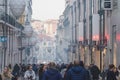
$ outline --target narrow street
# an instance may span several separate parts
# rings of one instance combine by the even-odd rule
[[[38,75],[40,78],[40,80],[98,80],[120,80],[120,0],[0,0],[0,80],[12,80],[21,74],[25,78],[21,77],[17,80],[24,80],[24,78],[32,80],[39,80]],[[34,74],[38,74],[37,76]]]

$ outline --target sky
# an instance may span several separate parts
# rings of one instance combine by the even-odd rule
[[[65,0],[32,0],[33,4],[32,3],[33,14],[32,15],[32,19],[42,20],[53,19],[59,19],[59,16],[62,15],[63,12],[65,8]]]

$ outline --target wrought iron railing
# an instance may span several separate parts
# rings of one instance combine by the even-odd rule
[[[7,14],[5,15],[6,14],[1,14],[0,16],[0,20],[2,20],[11,25],[19,29],[23,30],[24,29],[23,25],[16,21],[14,18]]]

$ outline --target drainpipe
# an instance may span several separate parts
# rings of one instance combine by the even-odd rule
[[[74,14],[75,20],[75,26],[74,24],[75,32],[75,57],[77,60],[77,19],[76,21],[77,17],[77,13],[76,6],[76,1],[74,4],[74,8],[75,14],[74,12],[75,16]]]
[[[72,62],[73,60],[73,41],[74,43],[73,36],[73,6],[71,6],[71,19],[72,17],[71,21],[72,25],[71,24],[72,28],[71,27],[72,31],[72,37],[71,46],[71,50]]]
[[[83,9],[84,7],[83,17],[84,15],[83,22],[83,33],[84,45],[84,62],[87,63],[87,60],[86,57],[87,59],[86,55],[86,51],[85,47],[86,45],[85,46],[86,42],[86,15],[85,17],[86,11],[86,0],[83,0],[83,5],[84,3]]]
[[[5,0],[5,23],[3,27],[3,36],[6,36],[7,38],[7,28],[6,24],[7,18],[7,0]],[[6,54],[7,46],[7,42],[3,42],[4,50],[4,68],[6,65],[6,58],[7,58]]]
[[[21,65],[23,63],[22,60],[23,59],[22,57],[23,53],[22,55],[23,48],[22,45],[22,29],[21,31],[21,40],[20,38],[21,42],[21,46],[20,55]]]
[[[111,64],[114,64],[114,45],[116,37],[116,25],[113,25],[112,28],[112,47],[110,59],[111,61],[110,60]]]
[[[78,23],[80,22],[80,1],[78,0],[78,10],[79,8],[78,13]],[[81,54],[80,56],[81,52],[80,54],[80,47],[81,45],[78,41],[79,46],[78,47],[78,52],[79,60],[81,60]],[[78,30],[80,26],[79,25],[79,23],[78,25]],[[78,32],[79,34],[79,31]],[[78,37],[79,37],[79,36],[78,35]]]
[[[89,37],[90,45],[89,43],[90,53],[91,60],[90,58],[91,62],[92,63],[93,63],[93,59],[92,48],[93,47],[92,44],[92,35],[93,37],[92,30],[92,0],[90,0],[89,5],[90,5],[89,9],[90,7],[89,11],[90,9],[89,21],[90,21],[89,26],[90,26],[89,30],[90,34],[89,32]]]
[[[102,61],[103,59],[102,55],[103,47],[103,32],[102,34],[103,30],[102,19],[103,12],[102,7],[102,0],[100,0],[100,3],[99,8],[100,6],[99,13],[100,19],[99,30],[99,34],[100,46],[100,70],[102,70],[103,66],[102,67],[103,63]]]
[[[11,62],[13,67],[14,65],[14,57],[15,59],[13,51],[13,46],[14,42],[13,44],[14,40],[13,42],[14,38],[13,33],[14,35],[13,30],[12,28],[11,33],[11,39],[12,37],[11,42],[11,47],[12,45],[11,50]]]
[[[83,21],[84,25],[83,24],[84,28],[84,33],[83,31],[84,35],[84,44],[86,40],[86,19],[85,15],[86,11],[86,0],[84,0],[84,14],[83,12],[84,17]]]

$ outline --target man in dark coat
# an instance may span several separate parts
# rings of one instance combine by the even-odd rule
[[[14,77],[12,80],[14,80],[18,79],[18,78],[20,75],[20,66],[17,64],[16,63],[13,69],[12,73]]]
[[[36,75],[38,72],[38,68],[36,64],[33,64],[32,68],[33,66],[33,70],[35,73]]]
[[[62,78],[61,74],[60,73],[56,68],[56,67],[55,63],[51,62],[49,65],[49,69],[48,70],[44,72],[43,77],[43,79],[41,80],[61,80]]]
[[[92,64],[90,66],[90,72],[92,76],[92,79],[95,80],[99,80],[100,71],[98,67],[96,65]]]
[[[115,71],[114,73],[115,66],[112,64],[110,64],[109,67],[109,69],[107,73],[107,80],[118,80],[116,78]]]
[[[2,77],[0,73],[0,80],[2,80]]]
[[[66,80],[89,80],[88,77],[87,72],[84,68],[80,66],[79,61],[75,60],[77,61],[74,61],[74,66],[67,72],[66,76]]]

